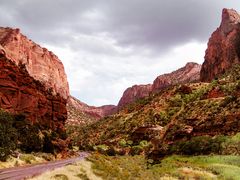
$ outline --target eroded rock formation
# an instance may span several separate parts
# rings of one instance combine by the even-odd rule
[[[17,65],[12,61],[6,57],[5,50],[1,48],[0,55],[0,108],[4,109],[14,114],[21,114],[25,116],[29,120],[34,123],[36,122],[48,128],[55,130],[60,130],[64,129],[64,123],[67,117],[66,104],[66,100],[58,94],[57,95],[53,95],[50,89],[47,88],[39,81],[30,76],[26,69],[25,65],[20,63]]]
[[[6,53],[6,57],[12,61],[17,65],[21,63],[25,65],[28,72],[30,76],[31,76],[35,79],[40,81],[45,86],[49,89],[52,89],[53,94],[56,95],[58,92],[63,98],[67,99],[69,95],[69,90],[67,78],[65,73],[63,64],[62,63],[55,54],[45,48],[43,48],[27,38],[27,37],[20,33],[20,29],[4,28],[0,27],[0,45],[4,48]]]
[[[186,83],[198,81],[200,77],[201,64],[200,66],[199,64],[193,62],[189,62],[183,67],[177,70],[170,73],[161,75],[156,78],[153,83],[152,90],[154,92],[156,92],[162,89],[170,86],[173,85]]]
[[[67,118],[67,112],[66,105],[69,92],[68,83],[62,62],[51,52],[46,49],[41,47],[20,33],[19,29],[4,28],[0,28],[0,70],[1,68],[0,77],[0,108],[8,111],[14,114],[20,114],[25,116],[27,120],[31,121],[33,123],[37,123],[48,129],[59,131],[64,130],[64,124]]]
[[[205,56],[205,60],[202,66],[200,77],[201,81],[210,81],[222,74],[228,69],[234,65],[240,63],[240,16],[235,10],[231,9],[223,9],[222,14],[222,19],[220,27],[212,34],[209,40],[208,45]]]

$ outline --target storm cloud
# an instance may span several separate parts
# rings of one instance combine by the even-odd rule
[[[184,1],[174,0],[163,1],[157,0],[123,0],[119,1],[115,0],[50,0],[1,0],[0,9],[0,25],[20,28],[21,32],[36,42],[48,48],[58,55],[63,62],[69,79],[71,93],[80,99],[92,105],[99,105],[107,103],[112,103],[116,104],[124,90],[130,85],[142,83],[150,83],[158,75],[175,69],[183,65],[188,61],[203,62],[204,53],[208,39],[213,31],[217,28],[220,23],[222,7],[233,8],[239,11],[240,7],[239,3],[233,0],[225,1],[221,0],[203,1],[189,0]]]

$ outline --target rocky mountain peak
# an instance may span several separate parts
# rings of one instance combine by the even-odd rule
[[[222,11],[222,19],[221,23],[220,28],[225,35],[232,31],[236,25],[240,23],[240,16],[237,12],[236,10],[232,9],[228,9],[224,8]]]
[[[211,36],[208,43],[208,47],[206,51],[205,58],[202,68],[200,73],[201,81],[210,81],[218,77],[235,64],[240,63],[240,15],[235,10],[231,9],[223,9],[222,14],[222,21],[220,26]]]

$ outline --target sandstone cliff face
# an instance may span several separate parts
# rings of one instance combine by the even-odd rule
[[[179,69],[168,74],[164,74],[157,77],[154,81],[152,87],[152,91],[155,92],[156,92],[164,88],[168,87],[172,85],[181,84],[185,83],[198,81],[200,77],[200,73],[201,65],[197,64],[198,63],[189,62],[183,67]]]
[[[145,97],[150,95],[152,89],[152,85],[150,84],[146,85],[135,85],[131,87],[126,89],[123,94],[123,95],[118,104],[118,108],[120,109],[126,105],[131,103],[137,100],[138,99]]]
[[[4,109],[14,114],[22,114],[29,120],[34,123],[36,122],[48,128],[55,130],[63,130],[64,123],[67,117],[66,104],[66,100],[62,96],[58,95],[53,95],[51,91],[43,84],[39,81],[30,76],[25,67],[25,66],[20,63],[17,65],[11,60],[7,58],[5,50],[1,46],[0,55],[0,108]]]
[[[21,34],[19,29],[4,28],[0,28],[0,45],[4,48],[6,53],[6,57],[12,61],[16,64],[24,64],[30,76],[31,76],[35,79],[40,81],[45,86],[49,89],[52,89],[54,96],[58,93],[64,98],[67,99],[69,95],[69,89],[67,79],[62,62],[58,58],[58,57],[51,52],[46,49],[41,47],[29,39],[25,36]]]
[[[118,108],[120,109],[129,104],[137,100],[138,99],[149,96],[151,93],[155,93],[159,91],[172,85],[181,84],[185,83],[198,81],[200,77],[200,73],[201,65],[197,64],[198,63],[189,62],[183,67],[173,72],[168,74],[164,74],[159,76],[154,80],[153,84],[143,85],[135,85],[125,90],[122,97],[119,102],[118,104]]]
[[[67,107],[68,115],[67,124],[73,125],[76,124],[85,124],[93,122],[99,119],[112,114],[116,112],[117,111],[117,107],[113,105],[107,105],[99,107],[91,106],[90,106],[71,96],[70,96],[68,100]]]
[[[210,81],[222,74],[228,69],[232,67],[235,64],[240,63],[240,16],[235,10],[231,9],[223,9],[222,14],[222,19],[220,27],[214,32],[209,40],[208,45],[205,56],[205,60],[202,66],[200,77],[201,81]]]

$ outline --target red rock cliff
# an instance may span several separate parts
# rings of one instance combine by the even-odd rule
[[[152,89],[152,85],[150,84],[146,85],[135,85],[126,89],[123,94],[123,95],[120,100],[118,104],[118,108],[120,109],[126,105],[131,103],[137,100],[138,99],[145,97],[150,95]]]
[[[198,63],[189,62],[183,67],[171,73],[161,75],[157,77],[154,81],[152,85],[151,84],[145,85],[135,85],[131,87],[126,89],[123,94],[123,95],[118,104],[118,108],[120,109],[128,104],[132,103],[138,99],[148,96],[152,93],[158,92],[159,91],[172,85],[180,84],[185,83],[191,82],[198,81],[200,77],[200,73],[201,65],[197,64]]]
[[[45,86],[52,89],[54,96],[58,93],[64,98],[67,99],[69,95],[69,90],[67,78],[64,69],[62,62],[58,58],[58,57],[51,52],[46,49],[41,47],[29,39],[25,36],[21,34],[19,29],[3,28],[0,27],[0,45],[5,49],[7,58],[13,61],[17,65],[20,63],[25,64],[27,70],[30,76],[31,76],[35,79],[40,81]]]
[[[240,16],[235,10],[231,9],[223,9],[222,14],[222,19],[220,27],[212,34],[209,40],[208,45],[205,56],[205,60],[202,66],[200,77],[201,81],[210,81],[222,74],[228,69],[232,67],[235,64],[240,63]]]
[[[201,65],[197,64],[198,63],[189,62],[183,67],[177,70],[170,73],[161,75],[156,78],[153,83],[152,90],[154,92],[156,92],[162,89],[172,85],[181,84],[191,82],[198,81],[200,77],[200,73]]]
[[[17,65],[12,61],[6,57],[6,53],[4,49],[0,46],[0,103],[0,108],[4,109],[15,114],[21,114],[25,115],[27,119],[33,122],[37,122],[41,124],[54,130],[58,129],[59,130],[63,129],[64,123],[67,117],[66,104],[66,99],[59,95],[53,95],[51,91],[43,84],[39,81],[30,76],[25,67],[25,66],[20,63]]]

